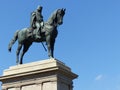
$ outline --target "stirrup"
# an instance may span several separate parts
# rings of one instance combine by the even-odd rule
[[[42,36],[36,35],[36,38],[40,39],[41,37]]]

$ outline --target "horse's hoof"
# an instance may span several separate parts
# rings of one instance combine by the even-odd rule
[[[48,58],[53,59],[55,58],[51,56]]]

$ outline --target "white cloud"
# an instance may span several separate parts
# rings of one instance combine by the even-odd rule
[[[95,78],[96,81],[100,80],[104,77],[103,76],[101,73],[99,76],[98,74]]]

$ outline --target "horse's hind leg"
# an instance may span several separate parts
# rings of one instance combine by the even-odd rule
[[[16,53],[16,64],[19,64],[19,54],[22,47],[22,44],[19,43],[18,46]]]
[[[23,49],[23,51],[21,53],[20,60],[20,64],[23,64],[23,57],[24,55],[28,50],[32,43],[28,42],[30,43],[25,43]]]

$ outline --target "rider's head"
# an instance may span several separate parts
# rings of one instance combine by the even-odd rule
[[[43,7],[42,6],[38,6],[37,9],[37,10],[41,12]]]

